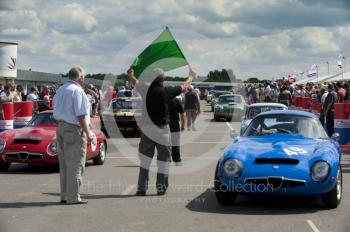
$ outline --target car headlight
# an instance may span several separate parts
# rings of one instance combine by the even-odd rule
[[[57,155],[58,149],[58,144],[56,139],[52,141],[49,145],[47,151],[48,149],[48,154],[53,155]]]
[[[236,159],[228,159],[224,162],[223,167],[223,169],[226,176],[229,177],[239,177],[241,175],[243,166],[241,161],[240,161]]]
[[[6,145],[6,141],[4,139],[0,139],[0,152],[1,154],[4,150]]]
[[[328,163],[325,161],[317,161],[312,165],[311,170],[311,177],[314,181],[319,182],[321,182],[326,179],[330,171],[330,167]]]

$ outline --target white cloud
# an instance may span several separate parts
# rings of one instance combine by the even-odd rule
[[[30,35],[31,31],[29,29],[25,28],[7,28],[3,30],[2,29],[1,34],[8,35],[12,35],[16,36],[21,35]]]
[[[58,8],[46,16],[47,20],[51,25],[53,27],[57,30],[67,33],[73,33],[90,32],[98,25],[98,21],[92,13],[81,5],[76,3],[71,3],[73,4],[68,4]]]
[[[345,26],[347,27],[338,27],[336,30],[337,37],[338,36],[350,38],[350,26]]]
[[[336,43],[335,39],[332,32],[331,32],[325,28],[321,28],[309,27],[308,28],[304,28],[294,33],[294,39],[296,43],[299,43],[299,46],[304,48],[308,50],[309,52],[314,53],[326,53],[335,52],[339,51],[339,47]]]
[[[330,7],[324,2],[317,3],[294,0],[283,1],[273,0],[251,0],[243,1],[221,0],[204,0],[200,2],[193,0],[141,0],[136,2],[117,0],[78,0],[73,3],[67,0],[57,1],[35,0],[0,0],[0,40],[13,40],[19,42],[19,51],[20,67],[30,67],[36,70],[59,72],[65,72],[73,64],[80,63],[87,66],[87,72],[104,72],[120,49],[124,48],[130,41],[139,40],[146,33],[162,30],[167,25],[172,31],[183,29],[200,34],[206,38],[203,42],[196,39],[184,40],[175,33],[175,37],[180,41],[186,57],[195,64],[200,75],[206,75],[206,71],[222,68],[239,68],[242,74],[247,77],[252,76],[271,77],[278,73],[300,70],[312,63],[320,62],[320,70],[324,70],[321,63],[332,59],[340,52],[350,58],[350,22],[344,19],[348,14],[347,9],[334,6]],[[130,50],[130,57],[136,56],[141,48]],[[317,11],[318,17],[310,16],[310,10]],[[145,40],[139,42],[145,44]]]
[[[194,15],[186,14],[184,16],[185,21],[186,21],[190,23],[195,23],[199,21],[199,17],[198,17]]]
[[[235,23],[227,21],[222,23],[221,22],[220,28],[225,34],[230,35],[237,34],[239,31],[239,25]]]
[[[34,36],[36,33],[40,33],[44,30],[44,26],[41,21],[37,12],[32,10],[19,10],[15,11],[3,11],[0,15],[1,22],[0,27],[1,31],[5,32],[3,33],[8,33],[8,32],[12,33],[14,32],[14,28],[23,32],[26,31],[30,31]],[[18,35],[21,33],[16,33],[13,35]],[[27,35],[29,33],[23,33],[23,35]]]
[[[32,10],[36,9],[36,0],[1,0],[0,3],[0,9],[13,10],[22,10],[26,9],[26,10],[30,9]]]

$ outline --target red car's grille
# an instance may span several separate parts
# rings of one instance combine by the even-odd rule
[[[11,158],[18,159],[23,161],[28,160],[38,159],[42,158],[42,155],[40,154],[24,152],[20,152],[16,153],[6,153],[6,157]]]
[[[32,139],[28,139],[23,138],[19,139],[14,139],[14,144],[40,144],[41,141],[40,140]]]

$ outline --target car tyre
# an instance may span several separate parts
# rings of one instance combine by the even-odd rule
[[[323,195],[322,194],[322,199],[324,206],[330,209],[332,209],[337,208],[341,201],[342,195],[342,171],[341,166],[339,166],[336,180],[336,184],[334,188],[329,192]]]
[[[93,159],[94,164],[97,165],[103,165],[105,161],[106,157],[106,146],[105,142],[103,142],[100,144],[100,148],[98,156],[97,156],[94,158]]]
[[[232,117],[227,117],[226,120],[227,122],[231,122],[232,121]]]
[[[11,165],[11,163],[0,163],[0,171],[4,171],[8,170]]]
[[[219,163],[216,168],[214,182],[214,189],[216,198],[219,204],[225,206],[229,206],[234,205],[235,201],[237,197],[237,193],[230,191],[229,190],[227,186],[228,185],[223,185],[220,181],[218,177],[218,169]]]
[[[220,120],[219,116],[215,114],[214,115],[214,121],[217,122]]]

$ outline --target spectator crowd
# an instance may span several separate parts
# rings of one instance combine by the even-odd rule
[[[265,102],[270,102],[281,103],[290,106],[293,104],[293,96],[299,96],[304,97],[315,98],[323,104],[327,96],[330,91],[335,93],[337,98],[336,102],[340,102],[350,101],[350,97],[349,82],[325,83],[312,83],[312,82],[304,84],[294,85],[288,82],[285,82],[281,80],[273,83],[259,84],[247,84],[245,87],[245,96],[249,104]]]
[[[334,132],[334,104],[337,103],[350,102],[350,97],[349,82],[323,83],[318,83],[294,84],[280,80],[271,84],[247,84],[245,87],[245,96],[249,104],[265,102],[272,102],[284,104],[289,107],[296,103],[293,102],[294,97],[305,97],[317,99],[318,102],[321,103],[322,107],[319,113],[319,117],[321,124],[325,126],[328,134],[330,137]]]

